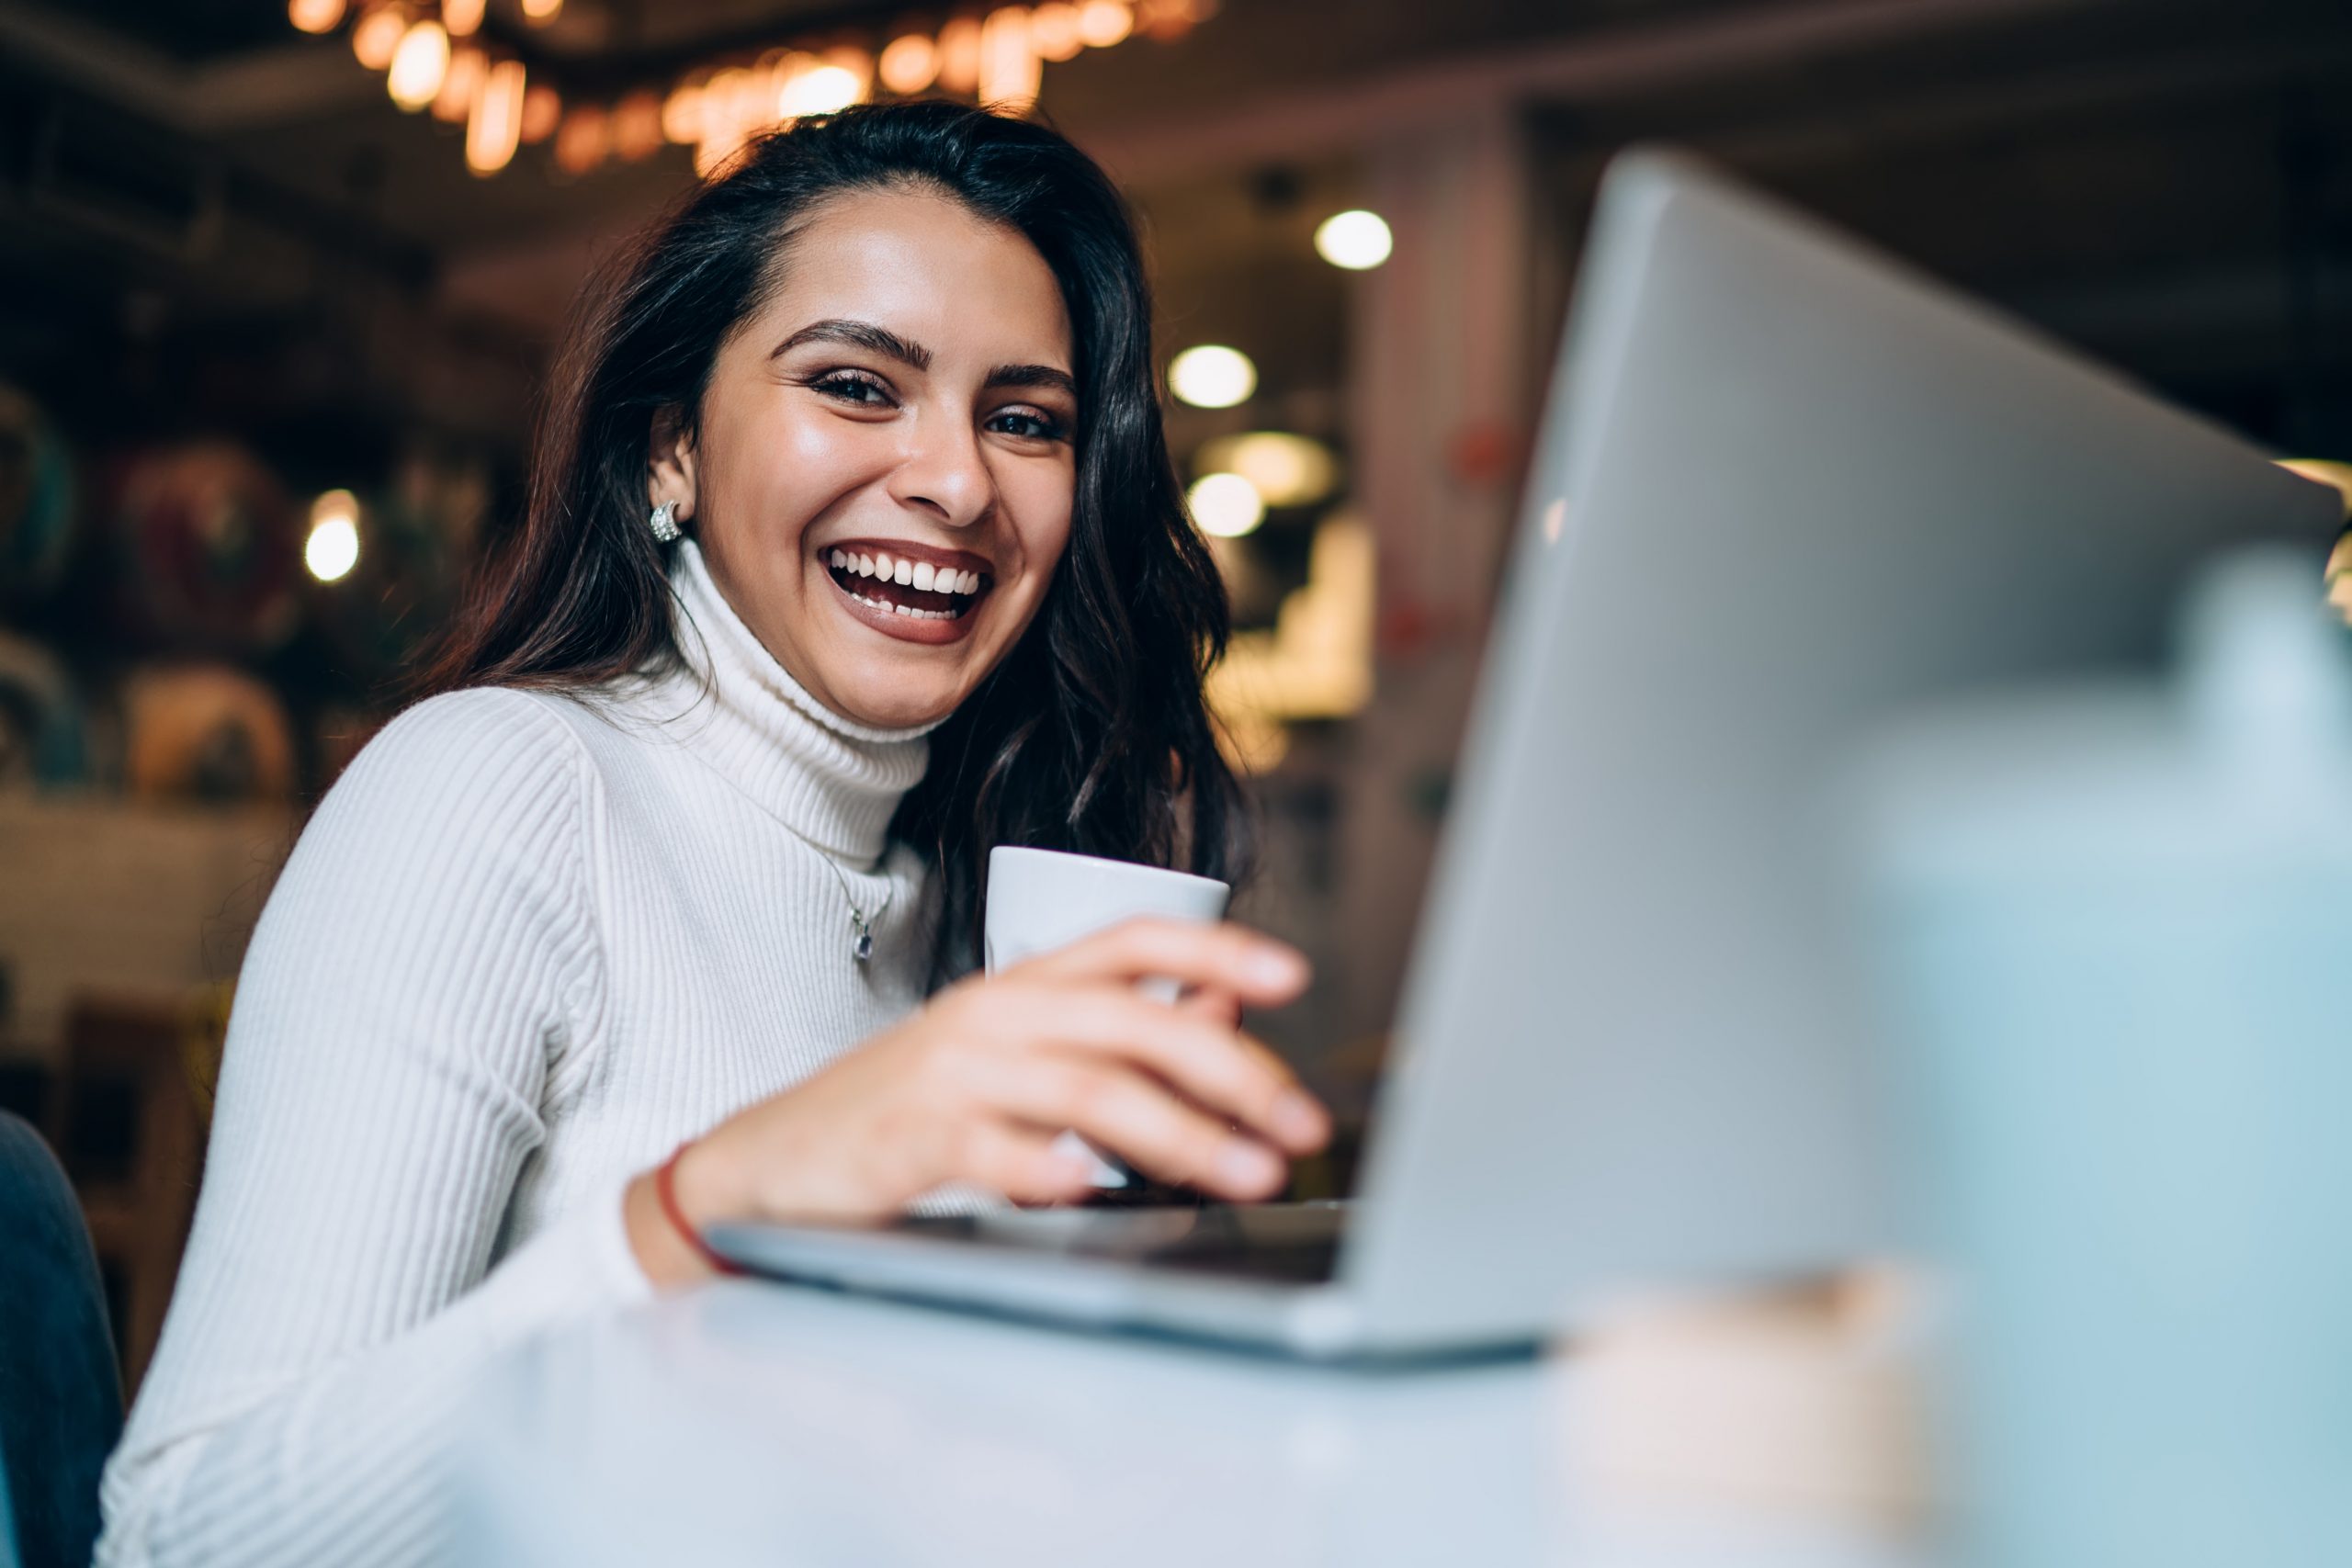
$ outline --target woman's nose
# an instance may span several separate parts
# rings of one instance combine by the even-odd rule
[[[986,518],[995,501],[994,481],[983,457],[976,432],[965,422],[934,415],[916,420],[912,440],[892,478],[891,491],[899,503],[931,511],[950,526],[966,527]]]

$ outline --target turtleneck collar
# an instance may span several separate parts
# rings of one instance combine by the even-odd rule
[[[858,867],[876,862],[884,848],[888,825],[902,795],[921,780],[927,766],[931,724],[896,730],[856,724],[832,712],[793,679],[726,601],[694,540],[678,544],[670,579],[681,603],[676,638],[685,664],[655,689],[665,729],[755,803],[814,845]]]

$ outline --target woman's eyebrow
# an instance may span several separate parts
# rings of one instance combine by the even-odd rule
[[[1074,400],[1079,396],[1072,376],[1057,368],[1041,364],[1018,364],[995,367],[988,375],[983,386],[993,388],[1048,388],[1059,390]]]
[[[874,323],[852,319],[833,318],[818,321],[795,332],[771,352],[771,360],[810,342],[831,342],[861,348],[892,358],[918,370],[928,370],[933,357],[927,348]]]

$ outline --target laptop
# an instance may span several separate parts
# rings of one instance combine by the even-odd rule
[[[1833,773],[1854,742],[1902,708],[1970,688],[2158,660],[2172,607],[2199,558],[2243,541],[2286,538],[2324,556],[2341,502],[2238,440],[2006,319],[1677,153],[1642,149],[1620,156],[1604,179],[1352,1201],[1341,1203],[1019,1211],[853,1228],[721,1225],[711,1242],[747,1269],[778,1278],[1025,1318],[1216,1341],[1318,1359],[1408,1359],[1523,1348],[1577,1325],[1622,1292],[1801,1276],[1902,1244],[1875,1122],[1877,1050],[1837,872]]]

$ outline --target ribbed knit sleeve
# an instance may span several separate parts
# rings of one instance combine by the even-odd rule
[[[622,1231],[619,1183],[500,1258],[500,1228],[520,1170],[544,1139],[542,1088],[600,1043],[604,982],[589,806],[599,781],[571,728],[540,697],[483,689],[438,697],[408,711],[368,745],[324,800],[281,874],[245,959],[229,1031],[208,1169],[187,1255],[159,1349],[105,1480],[101,1564],[395,1562],[430,1560],[435,1550],[435,1478],[453,1415],[487,1357],[557,1320],[648,1293]]]

